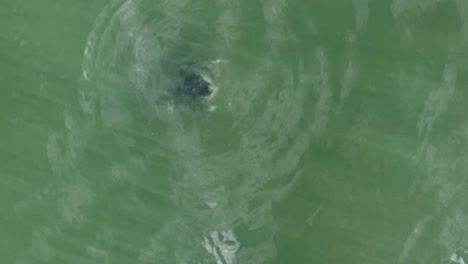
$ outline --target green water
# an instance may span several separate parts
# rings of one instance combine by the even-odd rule
[[[468,120],[468,3],[463,0],[324,1],[130,0],[59,1],[1,0],[0,5],[0,197],[0,263],[142,263],[238,264],[287,263],[370,263],[464,263],[468,261]],[[174,82],[171,70],[184,61],[207,61],[222,58],[214,73],[219,90],[209,103],[215,111],[199,111],[173,101],[168,93]]]

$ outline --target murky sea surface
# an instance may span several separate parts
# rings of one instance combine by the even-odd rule
[[[1,0],[0,9],[0,62],[0,263],[111,263],[264,264],[303,263],[420,263],[463,264],[468,262],[468,61],[468,2],[461,0],[326,1],[112,0],[65,2],[55,1]],[[208,102],[211,112],[174,101],[175,71],[186,62],[207,62],[221,60],[212,73],[218,89]]]

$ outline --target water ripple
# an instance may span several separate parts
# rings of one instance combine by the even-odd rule
[[[273,203],[288,194],[301,178],[300,160],[314,138],[322,136],[326,131],[331,113],[332,93],[329,82],[328,56],[326,50],[318,48],[314,60],[305,60],[299,50],[298,39],[287,21],[288,4],[284,1],[269,2],[259,7],[264,17],[255,26],[245,24],[241,15],[243,6],[238,3],[218,0],[211,4],[213,10],[201,9],[211,2],[130,0],[111,3],[99,14],[84,51],[83,74],[79,89],[81,111],[72,119],[80,121],[74,127],[74,137],[80,142],[85,141],[75,162],[90,162],[89,156],[106,154],[118,160],[98,165],[94,170],[102,176],[102,185],[93,195],[93,201],[98,200],[112,189],[127,183],[139,187],[138,192],[147,192],[167,200],[173,205],[173,210],[145,219],[159,223],[148,236],[143,236],[142,249],[134,251],[141,263],[172,260],[181,263],[235,263],[236,258],[261,264],[275,256],[274,237],[277,228],[273,218]],[[168,93],[174,81],[172,73],[180,63],[193,60],[209,61],[218,58],[228,61],[218,66],[215,73],[220,90],[211,103],[217,107],[213,112],[197,112],[183,106],[173,104]],[[123,192],[123,199],[145,206],[139,195]],[[252,236],[248,246],[243,246],[242,236]],[[255,48],[251,49],[243,46],[247,40]],[[134,214],[148,214],[130,207]],[[261,256],[253,253],[258,249],[263,251]],[[84,200],[86,206],[91,207],[90,201]],[[162,188],[158,183],[166,183]]]

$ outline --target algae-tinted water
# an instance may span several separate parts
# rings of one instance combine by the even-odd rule
[[[468,152],[468,4],[461,0],[325,1],[124,0],[102,1],[3,1],[0,5],[0,92],[0,263],[213,263],[217,264],[306,263],[463,263],[468,261],[468,210],[467,206]],[[217,107],[214,111],[197,111],[172,102],[166,93],[175,84],[169,72],[183,61],[207,61],[216,59],[225,61],[214,74],[219,90],[209,103]]]

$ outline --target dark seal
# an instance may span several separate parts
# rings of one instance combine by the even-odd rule
[[[208,62],[189,62],[181,64],[176,70],[176,80],[174,90],[174,95],[175,101],[188,105],[191,109],[206,110],[211,111],[216,107],[209,105],[209,101],[214,95],[217,89],[217,87],[213,81],[214,77],[213,68],[220,61],[210,61]]]
[[[196,99],[206,97],[208,97],[212,95],[214,91],[214,85],[208,76],[204,75],[202,72],[198,72],[192,69],[181,69],[178,74],[179,76],[179,82],[176,89],[176,93],[181,96],[191,97],[189,98]]]

